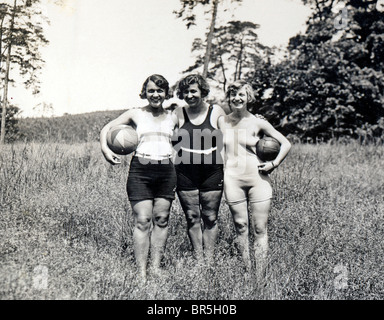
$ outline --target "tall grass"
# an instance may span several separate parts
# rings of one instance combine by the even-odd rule
[[[234,242],[235,236],[232,219],[226,204],[222,203],[219,214],[219,237],[213,266],[198,265],[192,255],[189,241],[186,234],[186,222],[177,199],[172,205],[169,235],[163,263],[163,273],[161,277],[150,276],[146,286],[140,286],[136,279],[132,240],[133,221],[125,189],[129,165],[129,156],[118,166],[111,166],[103,158],[97,143],[90,142],[82,144],[39,144],[35,143],[8,145],[1,149],[0,160],[0,230],[0,299],[220,299],[224,300],[259,299],[384,299],[384,277],[382,273],[384,245],[382,241],[384,234],[384,199],[383,146],[362,146],[354,144],[295,145],[287,159],[272,175],[275,193],[268,226],[270,247],[265,285],[259,285],[253,276],[246,276]],[[46,268],[48,281],[44,287],[35,284],[41,267]]]

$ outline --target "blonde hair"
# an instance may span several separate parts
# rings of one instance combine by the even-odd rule
[[[228,101],[229,102],[230,95],[237,92],[238,91],[243,88],[245,88],[247,95],[248,99],[248,103],[252,103],[252,102],[256,101],[255,94],[254,96],[254,91],[252,87],[249,83],[244,80],[238,80],[228,86],[228,88],[226,92],[226,98]]]

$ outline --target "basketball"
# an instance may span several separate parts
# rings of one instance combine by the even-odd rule
[[[138,137],[135,129],[130,126],[126,125],[117,125],[119,126],[112,127],[107,134],[107,143],[109,148],[115,153],[119,155],[127,155],[131,153],[136,150],[138,143]]]
[[[278,154],[280,150],[280,143],[275,139],[271,137],[266,137],[261,138],[257,143],[256,146],[256,153],[259,158],[264,161],[271,161],[275,159]]]

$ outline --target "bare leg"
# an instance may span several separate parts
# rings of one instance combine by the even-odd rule
[[[259,280],[264,273],[266,267],[268,248],[268,239],[267,226],[268,216],[271,205],[271,199],[266,201],[253,203],[250,204],[251,210],[251,218],[252,230],[255,237],[254,247],[254,251],[256,263],[256,274]]]
[[[203,244],[201,222],[201,217],[199,199],[199,190],[193,190],[191,191],[178,191],[178,196],[182,207],[186,217],[187,223],[188,235],[190,239],[193,249],[198,259],[202,258],[203,254]]]
[[[228,204],[233,217],[234,222],[237,235],[237,240],[240,252],[247,271],[250,271],[251,267],[251,264],[249,248],[249,222],[247,202],[245,201],[240,203],[234,204]]]
[[[161,198],[157,198],[154,200],[153,213],[153,228],[151,236],[151,258],[152,266],[155,272],[159,271],[161,259],[163,255],[168,235],[168,225],[171,203],[172,205],[172,200]]]
[[[218,231],[217,218],[222,195],[222,190],[215,191],[210,191],[200,192],[200,199],[202,211],[201,211],[203,223],[203,241],[205,254],[207,261],[212,261],[214,250],[216,243],[218,235]]]
[[[134,253],[136,261],[142,280],[146,281],[146,277],[147,261],[149,252],[150,236],[150,231],[152,220],[153,200],[145,200],[143,201],[131,201],[131,205],[133,210],[134,218],[134,229],[133,233]]]

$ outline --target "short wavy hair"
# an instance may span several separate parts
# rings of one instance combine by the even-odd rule
[[[248,104],[256,101],[254,90],[250,84],[247,81],[243,80],[239,80],[229,85],[227,89],[226,94],[225,96],[229,104],[229,99],[231,95],[231,94],[235,93],[244,87],[246,91],[248,98]]]
[[[197,84],[201,92],[203,98],[209,95],[210,89],[209,85],[205,79],[205,78],[198,74],[192,74],[185,77],[178,82],[177,87],[177,91],[176,93],[178,98],[182,100],[184,99],[184,95],[183,93],[189,86],[193,84]]]
[[[147,86],[149,82],[150,81],[154,82],[157,86],[164,90],[165,90],[166,97],[164,98],[169,99],[173,96],[172,95],[170,88],[169,83],[162,75],[157,74],[153,74],[147,78],[143,84],[142,89],[140,95],[139,95],[141,99],[145,99],[147,98],[146,91]]]

